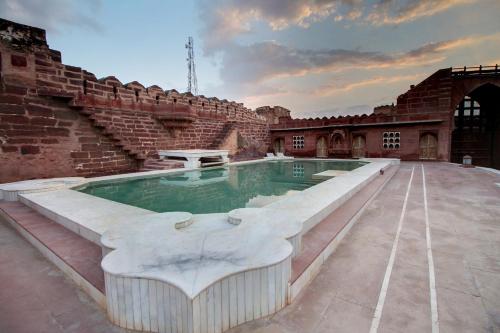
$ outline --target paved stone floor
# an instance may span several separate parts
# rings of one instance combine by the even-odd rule
[[[371,328],[380,332],[431,332],[433,327],[441,332],[500,332],[500,186],[500,176],[477,169],[464,169],[448,163],[402,163],[401,168],[376,198],[371,201],[358,222],[323,267],[317,277],[291,305],[273,316],[237,327],[230,333],[251,332],[257,333],[356,332],[369,332]],[[11,228],[0,222],[0,332],[125,332],[108,323],[104,313]],[[435,277],[435,288],[430,286],[430,278]],[[432,312],[438,319],[433,323]]]

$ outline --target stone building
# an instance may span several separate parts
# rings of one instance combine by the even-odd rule
[[[382,157],[399,158],[403,160],[434,160],[461,163],[464,155],[471,155],[474,164],[500,169],[500,69],[496,66],[452,69],[448,68],[439,70],[398,97],[396,105],[377,106],[370,115],[307,119],[293,119],[289,117],[280,117],[278,123],[274,122],[270,126],[273,147],[293,156],[315,157]]]
[[[398,97],[396,105],[377,107],[371,115],[308,119],[292,119],[288,109],[277,106],[251,110],[236,102],[162,89],[155,85],[147,87],[136,81],[124,84],[113,76],[97,79],[94,74],[82,68],[63,64],[61,53],[48,47],[44,30],[0,19],[0,183],[24,179],[70,176],[90,176],[174,167],[176,162],[159,160],[157,150],[162,149],[229,149],[233,160],[257,158],[269,151],[280,152],[293,156],[350,158],[355,157],[396,157],[405,160],[434,160],[460,162],[464,154],[472,155],[474,164],[500,168],[500,72],[497,66],[440,70]]]

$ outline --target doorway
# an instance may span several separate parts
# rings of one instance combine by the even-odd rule
[[[322,136],[318,138],[316,145],[316,155],[317,157],[326,158],[328,155],[328,147],[326,138],[323,136]]]
[[[454,112],[454,129],[452,133],[451,152],[451,162],[458,163],[462,163],[464,155],[470,155],[472,158],[472,163],[475,165],[500,169],[500,87],[487,83],[473,90],[459,102]]]
[[[421,136],[420,141],[419,148],[420,146],[420,159],[430,160],[434,160],[437,159],[437,150],[438,146],[437,143],[437,139],[435,135],[430,133],[426,133]]]
[[[353,140],[352,149],[352,157],[355,158],[361,158],[365,157],[365,153],[366,141],[364,136],[362,135],[356,135],[358,136],[354,136]]]
[[[282,138],[278,138],[274,140],[274,144],[273,145],[274,151],[276,154],[279,153],[284,153],[284,139]]]

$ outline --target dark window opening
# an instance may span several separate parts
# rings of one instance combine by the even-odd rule
[[[160,100],[160,96],[158,94],[156,97],[156,104],[159,104]]]
[[[87,80],[83,80],[83,92],[86,96],[87,92]]]
[[[135,90],[136,102],[140,101],[139,100],[139,90]]]
[[[117,92],[118,94],[117,87],[115,86],[113,86],[113,89],[114,99],[117,99]]]
[[[481,116],[481,109],[479,103],[467,95],[458,105],[455,111],[455,115],[454,119],[455,123],[455,128],[459,131],[467,131],[480,133],[484,133],[486,129],[486,118]]]

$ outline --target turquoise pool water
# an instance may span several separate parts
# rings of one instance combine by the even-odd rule
[[[287,161],[271,161],[210,169],[199,171],[192,171],[167,175],[159,177],[123,181],[111,183],[91,184],[78,190],[85,193],[157,212],[184,211],[197,214],[208,213],[227,212],[235,208],[248,207],[260,207],[278,199],[282,196],[306,189],[322,181],[312,179],[313,174],[332,169],[339,170],[354,170],[368,162],[348,161],[294,160]]]

